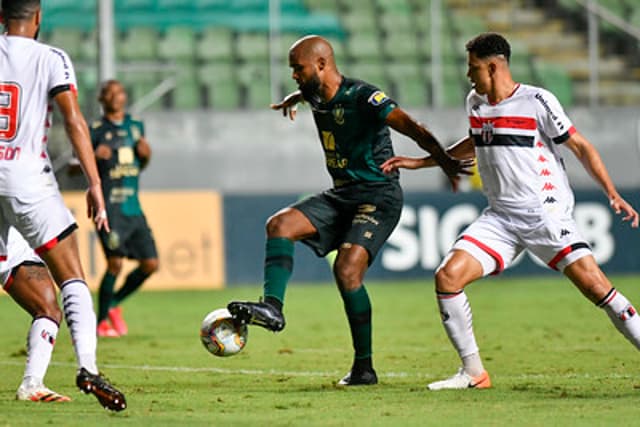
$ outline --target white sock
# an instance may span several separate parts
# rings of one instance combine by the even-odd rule
[[[96,350],[97,346],[96,323],[96,316],[94,311],[92,298],[89,290],[85,282],[80,279],[72,279],[65,282],[61,287],[62,300],[65,317],[71,336],[76,355],[78,366],[83,367],[91,373],[98,374],[98,370],[96,364]]]
[[[480,375],[484,370],[479,354],[479,349],[477,345],[473,331],[472,322],[472,315],[468,300],[464,291],[455,294],[441,293],[437,292],[437,299],[440,311],[442,322],[449,338],[456,349],[462,361],[465,372],[472,376]]]
[[[24,386],[34,386],[43,384],[43,380],[49,365],[59,328],[58,324],[49,318],[45,317],[41,317],[33,320],[27,339],[27,359],[24,373],[23,382]]]
[[[640,349],[640,318],[635,309],[627,299],[618,291],[614,287],[598,305],[598,306],[604,309],[614,325],[636,348]]]

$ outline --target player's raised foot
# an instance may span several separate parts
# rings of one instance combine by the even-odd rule
[[[42,384],[33,385],[25,384],[21,384],[16,393],[16,399],[22,401],[45,402],[68,402],[72,399],[49,389]]]
[[[492,387],[490,377],[487,371],[485,371],[481,374],[475,377],[473,377],[466,373],[462,367],[456,374],[449,378],[431,383],[427,386],[429,390],[465,389],[484,389]]]
[[[237,322],[244,324],[257,325],[269,330],[276,332],[281,331],[285,326],[285,320],[281,311],[270,303],[266,302],[247,302],[235,301],[228,304],[227,308]]]
[[[125,396],[108,382],[102,375],[89,373],[85,368],[80,368],[77,374],[76,383],[79,389],[86,394],[92,393],[104,408],[113,411],[123,411],[126,407],[126,403]]]
[[[348,386],[369,385],[373,385],[378,383],[378,379],[375,370],[371,369],[362,370],[353,368],[353,369],[336,384],[339,386]]]
[[[119,337],[120,335],[112,326],[107,320],[102,320],[97,326],[97,335],[100,337]]]
[[[119,306],[111,308],[108,312],[109,321],[117,333],[121,336],[128,334],[128,327],[122,315],[122,308]]]

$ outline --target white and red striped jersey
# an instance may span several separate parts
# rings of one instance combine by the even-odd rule
[[[76,78],[71,60],[64,51],[38,42],[29,38],[16,36],[0,35],[0,195],[15,196],[41,195],[56,191],[58,187],[47,151],[47,132],[51,125],[52,99],[56,94],[66,90],[76,90]]]
[[[547,90],[529,85],[518,84],[510,97],[495,105],[490,103],[486,96],[481,96],[472,89],[467,98],[466,106],[470,124],[470,135],[475,144],[478,167],[483,184],[483,190],[492,209],[517,211],[542,209],[549,213],[568,213],[573,209],[574,198],[557,144],[563,143],[576,131],[555,96]]]

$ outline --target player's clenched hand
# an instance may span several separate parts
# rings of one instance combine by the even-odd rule
[[[640,221],[638,212],[627,202],[620,196],[616,195],[610,199],[610,205],[616,214],[625,214],[622,221],[630,221],[633,228],[638,228]]]
[[[102,190],[100,184],[96,184],[89,187],[86,194],[87,202],[87,216],[93,219],[98,230],[103,229],[108,232],[110,231]]]
[[[108,160],[110,159],[112,155],[112,151],[110,147],[108,145],[104,144],[99,144],[95,150],[95,155],[97,159],[104,160]]]
[[[280,103],[276,104],[271,104],[270,108],[274,110],[282,110],[283,116],[287,116],[288,115],[291,120],[295,120],[297,109],[297,104],[303,101],[302,95],[300,91],[295,91],[285,97]]]
[[[383,163],[380,167],[384,174],[389,174],[397,170],[402,168],[407,169],[417,169],[429,166],[428,161],[429,157],[421,158],[415,158],[399,156],[394,156]]]

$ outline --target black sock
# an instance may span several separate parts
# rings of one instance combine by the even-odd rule
[[[364,358],[358,359],[354,359],[353,367],[352,370],[359,371],[372,371],[373,369],[372,362],[372,358],[370,357],[366,357]]]
[[[280,312],[282,312],[283,303],[281,301],[274,297],[270,296],[266,296],[264,299],[264,302],[274,307]]]

